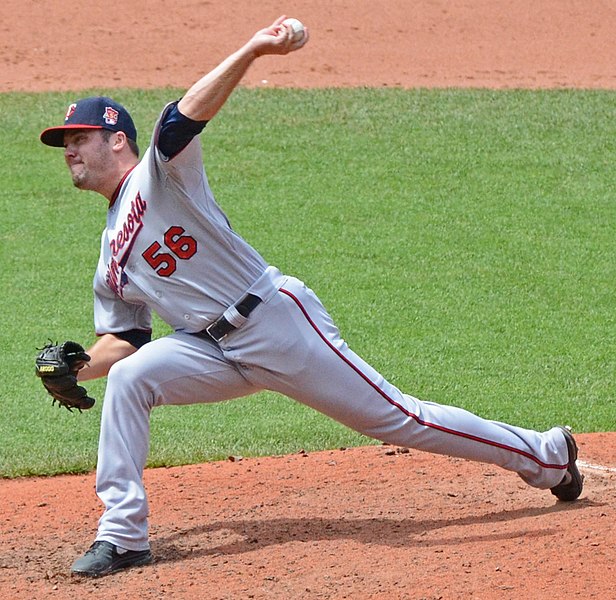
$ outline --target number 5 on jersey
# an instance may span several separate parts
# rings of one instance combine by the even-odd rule
[[[197,241],[192,237],[185,234],[184,228],[177,226],[171,226],[164,235],[164,242],[165,248],[158,242],[154,242],[144,251],[142,255],[147,262],[157,273],[160,277],[169,277],[177,270],[177,259],[184,260],[190,259],[197,251]]]

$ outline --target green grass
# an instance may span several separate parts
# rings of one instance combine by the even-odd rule
[[[305,280],[320,295],[352,347],[403,390],[423,399],[462,406],[487,417],[539,429],[566,422],[579,431],[613,430],[616,418],[615,302],[613,284],[616,278],[615,128],[616,94],[596,91],[352,90],[238,90],[201,138],[212,188],[236,229],[278,267]],[[70,95],[2,94],[0,124],[5,169],[0,194],[0,281],[4,299],[0,316],[2,371],[0,438],[0,476],[89,471],[94,467],[104,380],[87,386],[99,400],[94,410],[80,415],[53,408],[33,373],[33,357],[47,339],[74,339],[88,345],[92,340],[92,278],[105,211],[103,198],[73,190],[60,152],[38,143],[40,129],[60,122]],[[213,406],[165,407],[153,411],[150,465],[178,464],[218,459],[231,455],[265,455],[370,443],[365,438],[283,397],[266,393]],[[161,106],[179,91],[92,90],[112,94],[133,111],[144,149]],[[156,320],[156,336],[169,330]]]

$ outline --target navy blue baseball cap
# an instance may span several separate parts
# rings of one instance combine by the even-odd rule
[[[56,147],[64,147],[64,132],[73,129],[105,129],[124,132],[128,138],[136,142],[137,138],[137,132],[133,121],[127,110],[120,104],[110,98],[102,96],[83,98],[69,105],[65,116],[64,125],[45,129],[40,136],[40,140],[46,145]]]

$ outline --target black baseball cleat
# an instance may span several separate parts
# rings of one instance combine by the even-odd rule
[[[583,488],[583,477],[580,473],[576,464],[578,452],[577,445],[569,428],[565,427],[559,427],[565,438],[568,450],[569,461],[566,473],[561,483],[551,489],[551,493],[557,497],[560,501],[575,501],[580,495]]]
[[[72,574],[81,576],[98,577],[106,575],[121,569],[149,564],[154,560],[150,550],[136,551],[124,550],[106,541],[97,541],[89,548],[83,556],[75,561],[70,569]]]

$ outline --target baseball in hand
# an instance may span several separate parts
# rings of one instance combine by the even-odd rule
[[[304,34],[304,25],[298,19],[294,18],[287,18],[281,23],[284,25],[289,26],[293,29],[293,33],[292,42],[298,42],[303,38]]]

